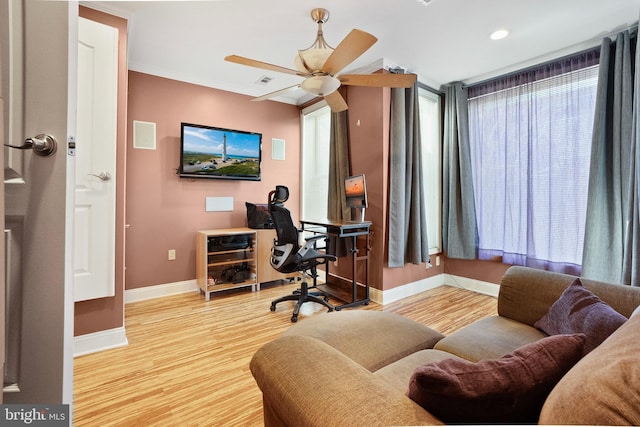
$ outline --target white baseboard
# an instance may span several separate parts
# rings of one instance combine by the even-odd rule
[[[372,301],[382,304],[388,304],[404,298],[409,297],[445,284],[456,287],[496,297],[498,296],[499,289],[499,285],[492,283],[446,274],[441,274],[383,291],[374,288],[370,288],[370,296]]]
[[[445,274],[444,283],[450,285],[490,296],[497,297],[499,292],[500,286],[494,283],[453,275]]]
[[[434,276],[400,286],[384,291],[379,290],[374,288],[370,288],[370,296],[372,300],[383,305],[391,303],[407,297],[415,295],[442,285],[444,284],[443,279],[443,274]]]
[[[133,302],[168,296],[183,293],[198,291],[197,281],[194,279],[185,281],[164,284],[126,290],[124,300],[125,304]]]
[[[114,348],[122,347],[128,345],[128,341],[126,335],[125,327],[120,327],[112,329],[78,336],[74,337],[74,357],[80,356]]]

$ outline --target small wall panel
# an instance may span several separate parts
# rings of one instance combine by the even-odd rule
[[[133,123],[133,148],[141,149],[156,150],[156,124],[151,122],[138,121],[134,120]]]

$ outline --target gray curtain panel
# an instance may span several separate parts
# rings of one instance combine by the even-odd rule
[[[330,136],[330,153],[328,190],[327,219],[335,221],[346,221],[351,220],[351,209],[346,206],[346,199],[344,185],[344,181],[351,173],[349,148],[350,146],[348,128],[348,110],[337,113],[331,113]],[[349,239],[343,239],[330,236],[328,244],[327,253],[340,257],[348,255],[347,241],[350,245]]]
[[[639,95],[634,88],[638,83],[633,74],[637,66],[636,37],[631,37],[628,30],[617,35],[615,42],[606,37],[601,44],[600,63],[592,145],[586,225],[582,265],[582,277],[614,283],[640,285],[638,274],[638,247],[640,240],[638,225],[638,196],[636,147],[638,120],[638,102],[633,99]]]
[[[444,141],[443,152],[443,174],[442,235],[444,251],[449,258],[472,259],[477,258],[478,239],[469,144],[467,89],[460,82],[447,85],[443,88],[445,95]]]
[[[429,260],[426,221],[420,133],[420,126],[418,102],[418,87],[416,83],[410,88],[391,88],[390,155],[389,214],[389,233],[388,264],[390,268],[403,266],[407,262],[415,264],[425,263]]]
[[[350,174],[349,140],[348,125],[348,110],[337,113],[331,113],[330,138],[330,151],[329,172],[327,218],[334,221],[351,220],[351,209],[346,206],[346,202],[344,186],[344,181]]]

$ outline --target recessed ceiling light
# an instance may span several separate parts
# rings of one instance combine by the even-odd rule
[[[490,38],[493,40],[499,40],[504,38],[508,36],[510,32],[509,30],[505,29],[499,29],[490,34]]]
[[[432,0],[417,0],[418,2],[419,3],[425,6],[429,5],[430,4]]]

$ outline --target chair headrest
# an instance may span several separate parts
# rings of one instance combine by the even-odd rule
[[[276,203],[280,204],[285,202],[287,201],[289,196],[289,192],[288,187],[281,185],[276,185],[276,189],[272,192],[272,196],[270,198],[270,203]]]

